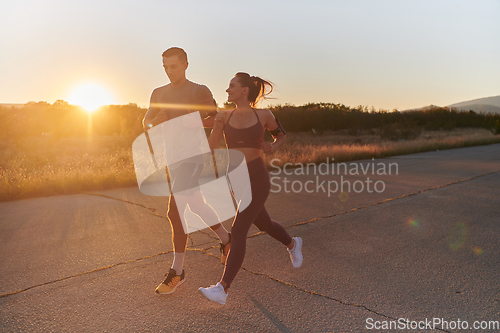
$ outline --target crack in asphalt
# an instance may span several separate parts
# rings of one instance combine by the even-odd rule
[[[383,200],[378,202],[363,206],[354,208],[348,210],[333,214],[314,218],[307,221],[300,222],[290,225],[283,227],[286,229],[311,223],[319,221],[325,219],[350,213],[373,206],[374,206],[388,202],[397,200],[416,195],[429,191],[465,182],[478,178],[486,176],[500,172],[500,171],[493,171],[488,173],[479,175],[465,179],[463,179],[445,184],[432,187],[426,189],[396,197]],[[142,207],[152,211],[152,215],[162,218],[167,219],[167,217],[155,213],[156,209],[152,208],[146,206],[125,200],[101,194],[89,193],[84,194],[90,195],[99,196],[128,203]],[[202,229],[198,231],[213,239],[218,240],[217,238],[210,234],[203,231]],[[257,232],[247,237],[252,238],[266,233],[264,232]]]
[[[305,289],[293,284],[273,277],[267,274],[262,273],[253,271],[241,265],[241,269],[253,275],[267,278],[270,280],[295,289],[303,293],[324,298],[338,303],[342,305],[360,308],[374,314],[391,320],[398,321],[399,318],[397,318],[375,311],[364,305],[360,304],[345,302],[339,299],[313,291]],[[283,332],[289,332],[288,328],[281,323],[281,321],[272,315],[272,313],[265,309],[262,304],[256,304],[256,302],[251,296],[247,294],[256,307],[270,320],[277,329]],[[207,251],[216,246],[205,249],[196,249],[196,251],[199,251],[205,254],[220,260],[221,258]],[[444,332],[451,332],[443,329],[437,328],[435,329]]]
[[[194,242],[190,234],[187,235],[188,241],[192,244],[190,246],[194,246]],[[186,245],[188,246],[190,245]]]
[[[151,214],[157,217],[159,217],[163,219],[168,219],[168,217],[156,213],[156,208],[147,207],[147,206],[133,202],[127,200],[116,198],[114,197],[101,194],[93,193],[85,193],[83,194],[94,196],[98,196],[106,198],[123,202],[128,203],[134,205],[136,205],[151,211]],[[197,230],[201,233],[213,239],[218,241],[219,239],[211,234],[206,232],[202,230]],[[191,238],[189,233],[188,238],[191,242],[191,246],[194,246],[194,242]]]
[[[500,172],[500,171],[495,171],[433,187],[396,197],[383,200],[378,202],[330,215],[315,218],[284,227],[289,228],[303,225],[345,214],[381,204],[401,199],[449,186],[458,184],[475,179]],[[324,298],[346,306],[350,306],[364,309],[369,312],[385,318],[398,321],[398,319],[378,312],[367,307],[367,306],[360,304],[345,302],[339,299],[313,291],[305,289],[288,282],[278,279],[266,274],[252,271],[242,266],[241,269],[256,276],[261,276],[304,293]],[[106,266],[82,273],[31,286],[20,290],[0,295],[1,298],[17,294],[39,287],[59,282],[81,276],[123,265],[170,253],[174,252],[172,251],[163,252],[152,255],[115,264]],[[155,208],[150,208],[141,204],[100,194],[90,193],[85,193],[89,195],[99,196],[139,206],[150,210],[154,216],[166,219],[168,218],[157,214]],[[259,305],[253,302],[270,321],[281,331],[289,331],[285,326],[278,326],[283,324],[277,319],[266,309],[263,310]],[[221,258],[207,251],[216,247],[219,245],[214,245],[207,248],[187,248],[186,251],[199,251],[206,255],[211,256],[220,260]],[[258,232],[247,237],[252,238],[264,234],[264,232]],[[201,230],[199,231],[216,241],[216,238]],[[206,242],[208,243],[198,244],[197,246],[209,244],[213,242]],[[443,329],[436,329],[444,332],[450,332]],[[193,247],[193,240],[189,238]]]
[[[98,268],[92,270],[61,278],[53,280],[38,284],[15,291],[7,293],[0,294],[0,298],[2,298],[13,295],[25,292],[30,290],[36,288],[48,285],[78,277],[109,269],[119,266],[140,261],[175,252],[172,250],[170,251],[162,252],[147,256],[139,258],[121,262],[114,264]],[[206,251],[218,247],[218,245],[214,245],[205,249],[195,248],[186,248],[186,251],[199,251],[210,256],[220,259],[220,258]],[[211,244],[214,242],[207,242],[202,244],[198,244],[197,246]]]
[[[448,183],[449,184],[440,185],[415,192],[392,198],[387,199],[374,203],[359,207],[353,208],[348,210],[333,214],[320,217],[313,218],[307,221],[300,222],[290,225],[284,227],[285,229],[303,225],[338,216],[350,213],[370,207],[389,202],[401,199],[420,194],[425,192],[434,190],[457,184],[468,181],[500,172],[500,171],[494,171],[485,174],[479,175],[473,177],[452,182]],[[247,237],[250,238],[255,237],[266,233],[264,232],[260,231]]]
[[[125,265],[130,263],[137,262],[147,259],[166,254],[173,253],[173,249],[172,251],[168,251],[159,253],[152,255],[126,261],[120,262],[115,264],[109,265],[84,272],[69,276],[38,284],[22,289],[4,294],[0,294],[0,298],[2,298],[13,295],[28,291],[35,288],[44,286],[67,280],[78,277],[90,274],[104,270],[113,268],[118,266]]]
[[[219,242],[219,238],[218,237],[214,237],[213,234],[208,233],[203,230],[199,230],[197,231],[205,235],[210,238],[215,239],[213,240]]]
[[[168,217],[156,213],[156,208],[147,207],[147,206],[126,200],[117,198],[114,197],[101,194],[93,193],[84,193],[84,194],[92,196],[98,196],[106,198],[123,202],[141,207],[151,211],[151,214],[157,217],[168,220]],[[219,239],[214,237],[210,234],[203,231],[204,230],[199,230],[199,232],[200,232],[211,238],[215,240]],[[191,234],[188,234],[188,240],[191,244],[191,246],[195,246],[194,243],[193,239],[191,238]]]
[[[492,172],[460,180],[441,185],[428,188],[423,190],[384,200],[360,207],[355,208],[335,214],[314,218],[310,220],[301,222],[285,227],[288,228],[307,224],[333,217],[353,212],[370,207],[396,200],[420,194],[429,191],[457,184],[475,179],[500,172],[499,170]],[[241,269],[257,276],[262,276],[284,285],[295,289],[301,292],[315,296],[319,296],[346,306],[350,306],[364,309],[367,311],[379,316],[396,321],[399,319],[378,312],[367,307],[367,306],[360,304],[345,302],[339,299],[313,291],[310,291],[285,281],[278,279],[266,274],[253,271],[242,266]],[[274,325],[277,319],[268,316],[267,312],[263,311],[254,301],[254,303]],[[250,238],[265,234],[264,232],[258,232],[247,237]],[[451,332],[437,327],[436,330],[447,332]],[[208,252],[204,251],[205,254],[210,254],[210,255],[220,259],[220,258]],[[288,328],[284,327],[284,331]]]
[[[102,194],[94,193],[82,193],[84,194],[92,196],[98,196],[106,198],[123,202],[134,205],[136,205],[151,211],[151,214],[157,217],[164,218],[162,219],[167,219],[167,217],[165,216],[159,215],[161,214],[156,213],[156,208],[151,208],[141,204],[122,199],[117,198],[110,196]]]
[[[269,279],[270,280],[295,289],[303,293],[324,298],[338,303],[342,305],[360,308],[379,316],[386,318],[391,320],[398,321],[398,318],[392,317],[376,311],[371,309],[364,305],[360,304],[345,302],[339,299],[313,291],[305,289],[293,284],[273,277],[267,274],[256,272],[242,266],[241,265],[241,269],[247,272],[256,276],[261,276]],[[289,332],[289,329],[278,319],[261,304],[257,302],[248,294],[247,295],[254,304],[272,323],[276,328],[282,332]],[[202,253],[220,260],[221,258],[207,251],[215,247],[215,246],[205,249],[192,249],[192,251],[198,251],[202,252]],[[443,329],[437,328],[435,329],[437,330],[445,332],[451,332]]]
[[[257,276],[262,276],[279,283],[284,285],[295,289],[301,292],[315,296],[318,296],[338,303],[342,305],[360,308],[364,309],[369,312],[374,314],[391,320],[398,321],[398,318],[386,315],[371,309],[364,305],[360,304],[346,302],[327,295],[322,294],[318,292],[307,290],[288,282],[278,279],[266,274],[252,271],[243,267],[242,269],[248,272]],[[436,330],[444,331],[445,332],[450,332],[441,328],[436,328]]]

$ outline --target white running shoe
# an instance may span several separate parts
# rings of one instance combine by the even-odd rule
[[[215,284],[217,285],[212,285],[208,288],[204,288],[200,287],[199,290],[205,297],[211,301],[224,305],[226,301],[228,294],[224,291],[224,287],[219,283]]]
[[[291,250],[287,249],[288,253],[289,251],[290,258],[292,262],[293,267],[298,268],[302,265],[303,260],[302,251],[301,253],[302,247],[302,239],[299,237],[293,237],[293,238],[295,242],[294,246]]]

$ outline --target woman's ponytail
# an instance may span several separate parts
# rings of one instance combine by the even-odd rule
[[[253,108],[261,99],[268,99],[267,96],[271,94],[274,88],[274,86],[271,82],[267,81],[255,76],[251,76],[246,73],[240,72],[235,75],[235,77],[238,77],[240,84],[244,87],[249,87],[248,100]]]

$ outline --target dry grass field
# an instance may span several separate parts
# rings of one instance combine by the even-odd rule
[[[26,139],[17,143],[0,143],[0,201],[21,199],[31,197],[79,193],[92,190],[97,190],[137,185],[134,171],[131,147],[131,141],[119,136],[96,137],[88,138],[65,138],[58,140],[45,137]],[[344,131],[336,132],[326,132],[321,135],[314,135],[310,133],[288,133],[287,144],[273,155],[264,157],[268,163],[272,159],[279,159],[278,165],[313,162],[318,163],[334,158],[336,162],[392,156],[421,152],[495,143],[500,143],[500,136],[483,129],[458,129],[450,131],[423,131],[417,139],[406,141],[392,141],[382,140],[377,132],[373,131],[353,136]]]
[[[4,145],[0,147],[0,172],[1,176],[0,185],[1,189],[0,200],[12,200],[37,196],[78,193],[84,191],[126,186],[132,186],[137,184],[134,171],[131,147],[123,138],[117,136],[113,137],[96,137],[91,140],[84,138],[67,138],[56,141],[45,138],[24,140],[15,146]]]
[[[500,137],[487,130],[478,128],[467,128],[463,129],[455,129],[451,131],[423,131],[415,140],[405,140],[393,141],[382,139],[378,131],[363,132],[356,136],[349,135],[348,131],[326,132],[321,135],[313,135],[313,133],[292,133],[287,136],[287,144],[272,156],[266,156],[266,163],[273,159],[280,159],[272,164],[282,166],[286,163],[320,163],[326,161],[328,156],[331,162],[333,157],[336,162],[341,162],[364,159],[379,158],[436,150],[440,150],[488,144],[500,143]]]

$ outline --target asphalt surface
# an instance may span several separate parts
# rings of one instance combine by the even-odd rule
[[[172,261],[171,231],[166,215],[167,198],[149,197],[132,188],[0,203],[0,330],[4,332],[29,331],[79,332],[96,331],[125,332],[149,331],[182,332],[323,332],[416,331],[411,327],[429,328],[430,323],[436,323],[430,331],[461,332],[466,320],[470,332],[500,332],[484,326],[500,320],[500,144],[486,146],[430,152],[376,160],[357,161],[358,175],[351,164],[339,174],[323,175],[309,167],[309,175],[300,174],[300,169],[286,169],[292,175],[274,175],[272,191],[266,205],[272,218],[284,225],[292,236],[301,236],[304,242],[304,262],[301,268],[294,270],[284,246],[253,227],[250,231],[243,267],[233,283],[225,306],[209,302],[196,289],[218,282],[223,271],[216,236],[208,229],[190,234],[185,263],[187,280],[174,294],[166,296],[153,293]],[[344,179],[344,190],[326,194],[328,181],[332,189]],[[392,324],[398,329],[376,329]],[[366,187],[367,177],[372,181],[370,190]],[[473,324],[483,325],[483,329],[474,330]],[[231,221],[225,223],[229,230]]]

